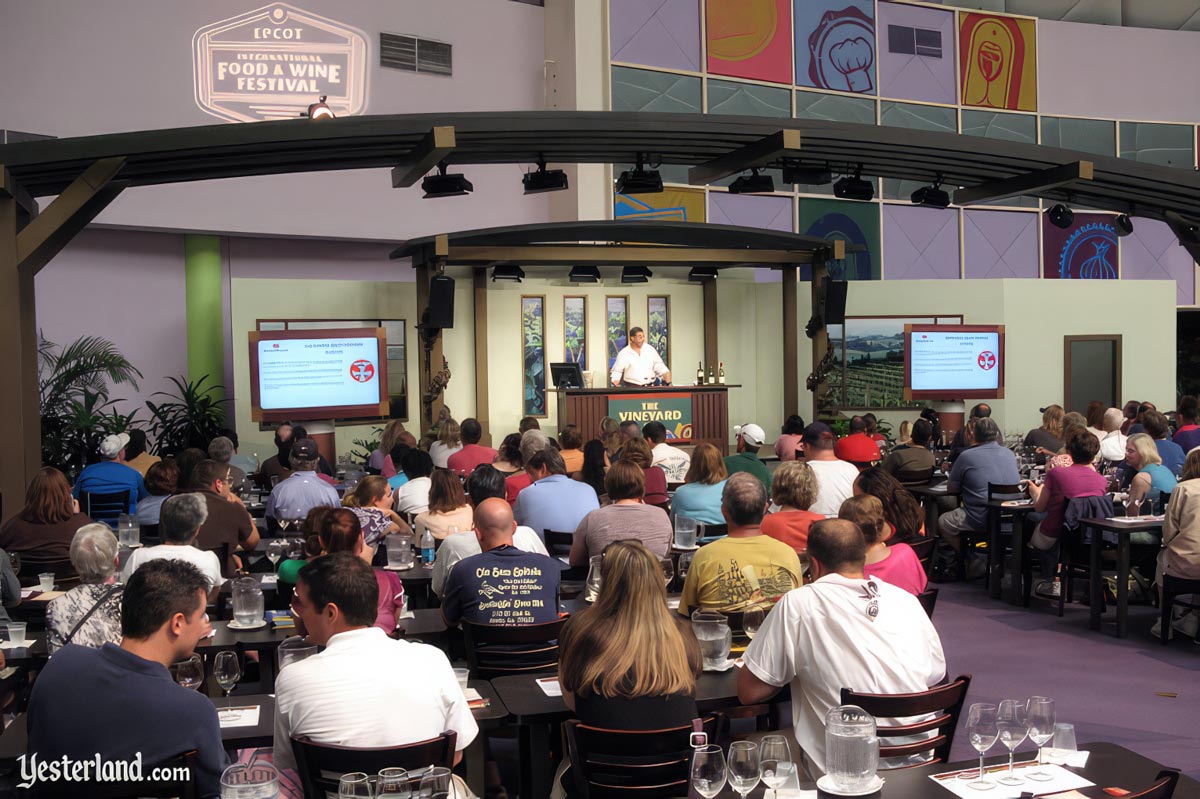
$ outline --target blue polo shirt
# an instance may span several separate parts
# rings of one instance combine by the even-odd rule
[[[574,532],[587,513],[598,508],[599,504],[595,490],[585,483],[574,480],[564,475],[550,475],[523,489],[517,497],[514,507],[514,515],[518,524],[532,528],[543,541],[545,529],[564,532]]]
[[[194,777],[200,797],[219,797],[220,776],[226,765],[216,707],[206,696],[175,684],[165,666],[139,657],[110,642],[97,649],[70,644],[56,653],[39,675],[32,693],[27,714],[28,754],[37,753],[42,761],[66,756],[74,760],[102,759],[130,761],[140,752],[145,775],[150,768],[194,749],[197,753]]]
[[[993,441],[973,446],[963,451],[954,462],[948,478],[951,489],[960,489],[962,502],[969,523],[974,530],[981,531],[986,530],[986,519],[988,484],[1009,485],[1019,484],[1020,478],[1016,457],[1013,452]]]
[[[96,493],[112,493],[130,490],[128,512],[134,515],[138,501],[149,495],[141,474],[131,467],[117,461],[103,461],[86,466],[80,473],[71,493],[76,499],[80,498],[81,492]]]

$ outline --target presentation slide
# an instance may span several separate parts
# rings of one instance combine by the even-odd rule
[[[923,329],[911,331],[909,349],[911,361],[911,378],[910,387],[913,392],[930,391],[968,392],[981,390],[994,391],[1001,388],[1001,334],[997,331],[965,331],[958,329],[943,331]]]
[[[359,406],[379,406],[381,367],[379,361],[379,339],[375,336],[365,337],[264,339],[257,342],[259,405],[264,410]]]

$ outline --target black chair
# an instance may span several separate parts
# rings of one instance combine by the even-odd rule
[[[44,552],[32,551],[17,552],[20,556],[20,570],[18,574],[19,581],[22,586],[30,586],[37,585],[39,581],[38,575],[42,573],[54,573],[57,590],[68,590],[78,585],[80,579],[73,565],[68,557],[58,556],[47,556]]]
[[[80,497],[80,507],[82,512],[97,522],[101,522],[115,528],[120,515],[128,512],[130,494],[129,490],[109,493],[92,493],[81,490]]]
[[[363,749],[313,743],[304,738],[292,738],[291,743],[305,797],[325,797],[327,792],[337,795],[341,775],[358,772],[377,774],[381,769],[396,767],[412,771],[430,766],[452,767],[455,753],[456,732],[447,731],[432,739],[396,747]]]
[[[932,619],[939,592],[939,589],[928,589],[916,595],[919,602],[929,618]]]
[[[912,549],[917,556],[928,578],[931,571],[933,555],[939,538],[935,535],[928,534],[922,538],[909,544]]]
[[[522,625],[488,625],[465,621],[461,622],[467,663],[473,679],[492,679],[501,676],[555,671],[557,667],[558,643],[565,618],[546,623]]]
[[[701,523],[703,526],[703,533],[698,529],[697,534],[698,538],[703,537],[705,538],[728,535],[728,524],[713,524]]]
[[[563,723],[563,732],[571,764],[569,796],[584,799],[623,799],[627,797],[670,797],[687,795],[690,780],[691,742],[694,726],[646,731],[617,731],[588,726],[572,718]],[[719,714],[702,720],[701,730],[707,734],[710,743],[717,742],[724,720]]]
[[[1160,585],[1161,594],[1160,607],[1160,643],[1165,646],[1169,643],[1172,633],[1172,610],[1177,605],[1195,611],[1200,611],[1200,580],[1191,580],[1167,575],[1163,575]],[[1192,602],[1184,602],[1179,597],[1192,594]],[[1200,645],[1200,626],[1193,640]]]
[[[230,555],[230,544],[227,542],[215,547],[211,547],[201,548],[205,551],[214,553],[218,558],[222,577],[228,579],[234,575],[229,565]]]
[[[933,763],[948,761],[955,731],[972,677],[968,674],[959,676],[952,682],[923,692],[904,694],[869,694],[856,692],[848,688],[841,689],[841,704],[856,705],[880,720],[935,714],[933,718],[907,724],[878,724],[877,731],[880,739],[912,735],[936,731],[936,735],[927,739],[903,744],[879,744],[879,758],[905,757],[932,751],[933,760],[902,767],[907,768]]]
[[[144,524],[140,525],[140,541],[145,547],[161,545],[161,540],[159,531],[160,525],[156,524]]]
[[[1026,497],[1020,484],[997,484],[989,482],[987,486],[987,501],[990,503],[997,500],[1018,500]],[[994,553],[989,545],[986,552],[987,561],[987,568],[985,578],[985,585],[990,581],[993,568],[1002,561],[1004,553],[1004,546],[1000,547],[1000,552]],[[1007,514],[1002,510],[994,510],[989,507],[988,512],[989,523],[993,513],[998,514],[1002,534],[1005,517],[1013,514]],[[1015,533],[1013,538],[1014,546],[1021,546],[1021,538]],[[967,541],[963,540],[963,551],[974,551],[975,545],[967,547]],[[982,534],[986,540],[988,531],[984,530]],[[964,534],[964,539],[970,538]]]
[[[574,539],[574,532],[567,532],[545,529],[543,532],[545,545],[549,555],[556,558],[569,556]]]
[[[1057,565],[1060,581],[1060,589],[1057,601],[1057,616],[1063,617],[1066,601],[1074,601],[1076,577],[1090,579],[1090,546],[1083,542],[1081,525],[1075,525],[1065,526],[1059,538]],[[1066,518],[1096,515],[1106,518],[1114,516],[1115,511],[1110,496],[1071,499],[1067,502]],[[1033,584],[1032,567],[1032,557],[1025,557],[1024,562],[1023,604],[1029,607]],[[1101,502],[1104,507],[1096,512],[1072,511],[1072,505]],[[1032,533],[1032,528],[1026,531],[1026,540]],[[1053,578],[1044,575],[1045,579]]]
[[[931,466],[925,469],[911,470],[902,470],[895,472],[893,476],[904,486],[921,486],[928,485],[932,478],[935,468]]]
[[[160,769],[159,774],[171,773],[180,775],[197,773],[197,754],[194,750],[161,763],[143,768],[143,775],[147,781],[128,781],[81,783],[77,782],[39,782],[28,794],[37,799],[75,799],[82,796],[99,799],[132,799],[139,797],[194,799],[198,794],[193,780],[183,778],[158,782],[149,782],[149,775]]]
[[[1145,789],[1134,793],[1127,794],[1124,799],[1172,799],[1181,773],[1174,769],[1166,769],[1160,771],[1151,785]]]

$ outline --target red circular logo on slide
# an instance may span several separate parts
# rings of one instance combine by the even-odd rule
[[[990,351],[984,351],[979,354],[977,361],[980,368],[984,370],[990,370],[995,368],[997,362],[994,354]]]
[[[373,377],[375,373],[375,366],[368,360],[357,360],[350,365],[350,376],[356,381],[361,383],[370,381]]]

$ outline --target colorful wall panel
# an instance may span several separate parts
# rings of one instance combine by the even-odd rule
[[[1036,35],[1035,22],[1031,20],[974,13],[961,13],[959,33],[959,65],[961,81],[961,104],[1011,110],[1037,111]]]
[[[791,66],[791,0],[707,0],[705,7],[707,66],[709,73],[781,83],[790,82]]]
[[[699,189],[678,189],[666,188],[662,193],[654,194],[624,195],[614,194],[614,217],[619,218],[638,218],[662,221],[679,221],[702,222],[706,220],[704,191]]]
[[[879,205],[873,203],[801,198],[799,213],[799,229],[803,234],[844,240],[851,244],[865,246],[864,251],[848,254],[844,260],[830,262],[829,273],[835,279],[859,280],[880,279],[880,238]]]
[[[563,362],[570,362],[579,363],[581,370],[587,371],[587,298],[583,296],[565,296],[563,300],[563,332],[564,336],[563,347]]]
[[[797,0],[795,7],[795,84],[804,86],[841,91],[869,94],[876,94],[876,40],[873,2],[869,0]]]
[[[877,35],[878,72],[881,94],[888,97],[946,104],[956,103],[955,38],[955,19],[954,12],[881,1],[878,8]]]
[[[1045,278],[1076,279],[1115,279],[1119,278],[1117,236],[1109,215],[1077,212],[1070,227],[1063,229],[1052,224],[1043,213],[1043,261]]]
[[[964,275],[969,279],[1039,278],[1038,236],[1039,214],[1029,213],[967,209],[963,214]]]
[[[698,0],[610,0],[610,45],[611,61],[698,72],[701,68],[700,41],[701,34]]]
[[[884,276],[888,279],[959,279],[960,271],[958,216],[957,211],[898,205],[883,205],[883,238]]]
[[[546,393],[545,348],[544,296],[521,296],[522,317],[523,367],[523,413],[532,416],[547,416]]]

